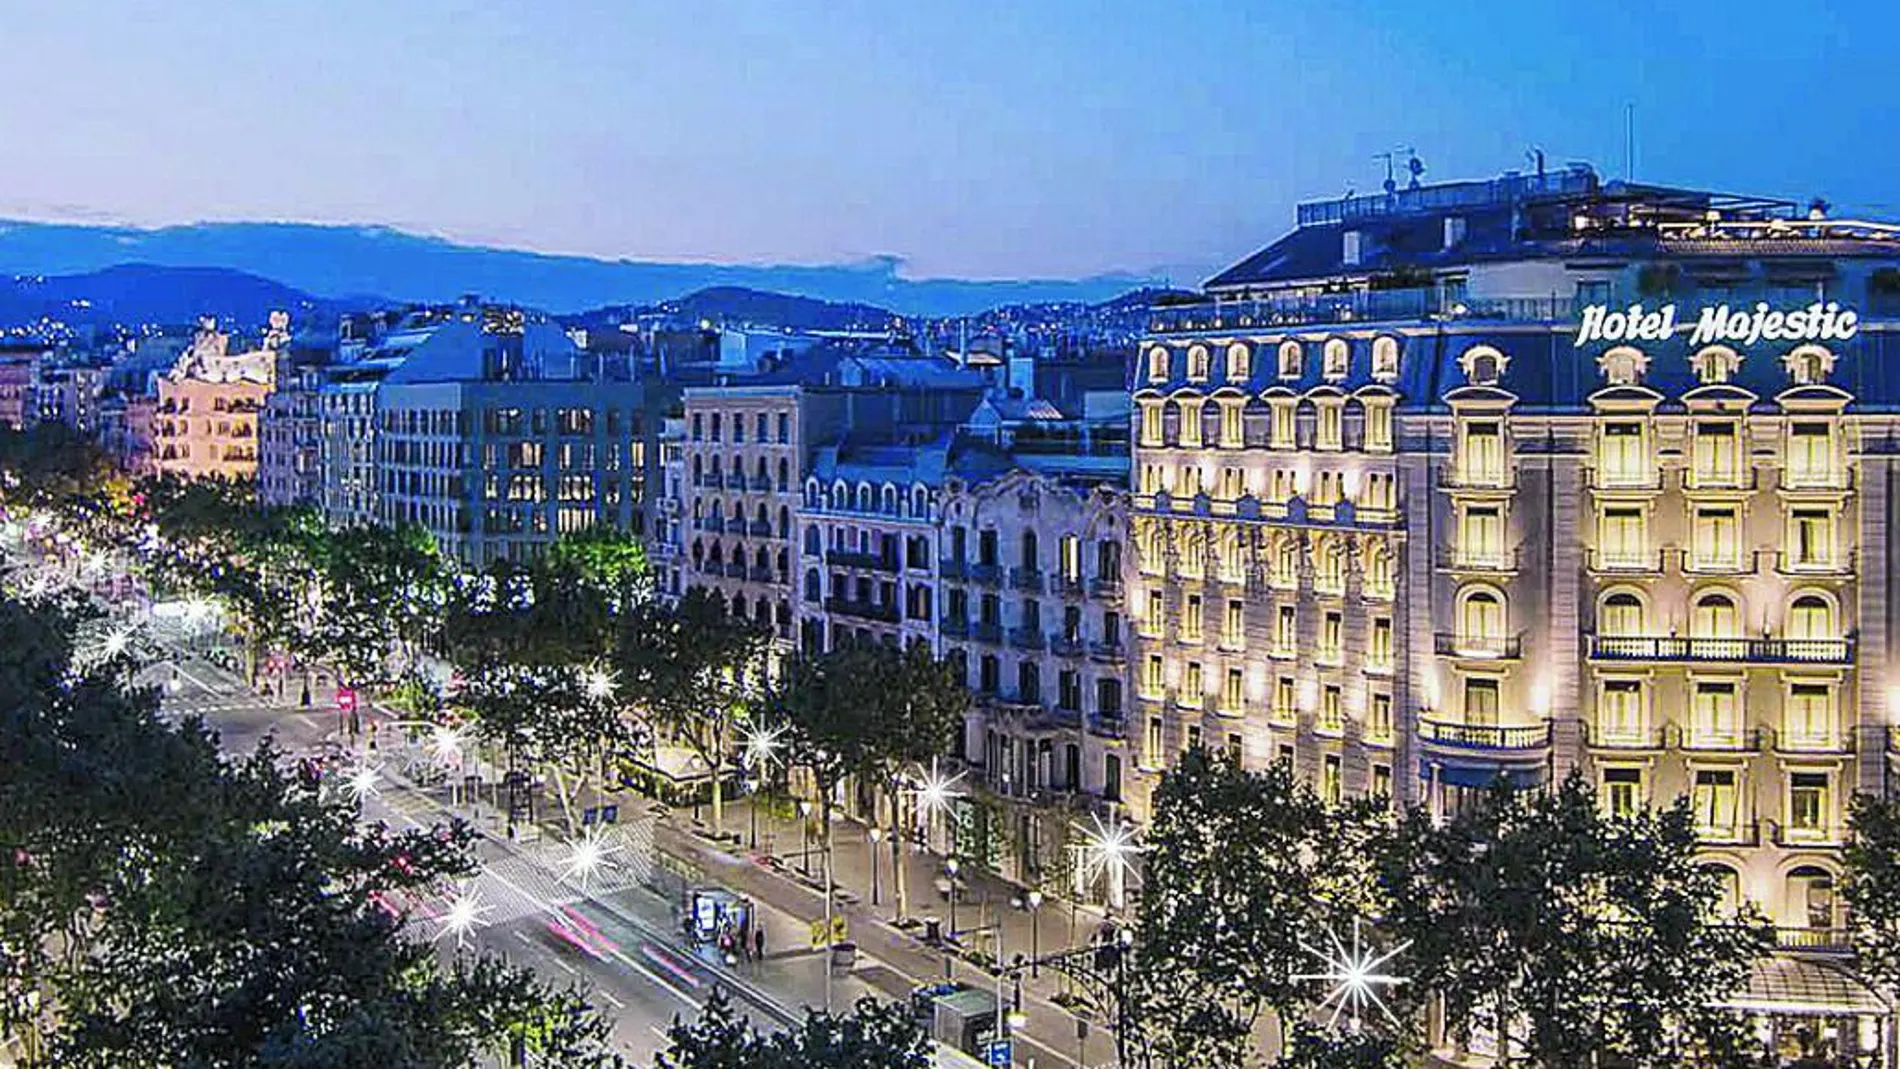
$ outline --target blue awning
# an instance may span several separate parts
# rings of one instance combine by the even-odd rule
[[[1439,782],[1453,786],[1483,788],[1491,786],[1502,777],[1515,789],[1526,789],[1542,785],[1546,778],[1546,765],[1541,761],[1533,765],[1509,766],[1485,763],[1465,763],[1421,760],[1419,765],[1419,776],[1426,782],[1432,780],[1434,763]]]

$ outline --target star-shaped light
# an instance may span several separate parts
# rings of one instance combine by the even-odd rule
[[[459,761],[462,752],[463,738],[458,729],[447,724],[438,724],[433,730],[430,746],[436,760],[444,765]]]
[[[109,660],[124,655],[128,650],[135,632],[129,625],[120,625],[111,628],[101,636],[98,651],[101,660]]]
[[[618,682],[617,673],[607,669],[596,667],[589,670],[584,677],[583,686],[587,697],[595,701],[605,701],[611,699],[617,691]]]
[[[742,759],[747,768],[756,776],[771,765],[777,752],[785,746],[784,737],[787,729],[783,723],[766,728],[755,724],[747,727],[743,741]]]
[[[1091,814],[1092,826],[1079,828],[1083,836],[1077,847],[1082,861],[1084,882],[1090,882],[1103,875],[1108,875],[1112,881],[1124,881],[1134,873],[1135,859],[1143,850],[1135,841],[1132,830],[1122,823],[1105,824],[1098,814]]]
[[[586,828],[582,835],[567,842],[568,855],[563,864],[565,869],[564,878],[581,884],[584,891],[594,875],[614,866],[612,856],[620,851],[619,845],[608,841],[600,826]]]
[[[458,947],[466,946],[469,937],[476,930],[487,925],[487,916],[493,908],[482,901],[479,887],[472,884],[462,888],[448,902],[443,912],[436,918],[440,926],[436,935],[437,940],[453,935]]]
[[[1354,918],[1350,948],[1331,928],[1327,932],[1329,947],[1321,949],[1302,942],[1300,946],[1323,963],[1323,971],[1291,977],[1297,981],[1319,981],[1333,985],[1320,1006],[1334,1004],[1328,1027],[1334,1027],[1342,1014],[1348,1015],[1350,1031],[1358,1033],[1363,1009],[1369,1005],[1374,1006],[1393,1024],[1400,1023],[1379,993],[1410,981],[1406,978],[1381,970],[1387,963],[1410,947],[1412,941],[1406,940],[1380,955],[1363,943],[1360,920]]]
[[[936,761],[933,757],[928,773],[921,778],[914,789],[920,809],[925,816],[947,811],[953,801],[963,793],[956,787],[964,779],[964,772],[959,772],[952,776],[943,776]]]
[[[356,802],[360,803],[380,793],[378,769],[365,764],[357,767],[344,782],[345,788]]]

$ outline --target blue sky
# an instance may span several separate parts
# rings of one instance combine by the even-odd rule
[[[1421,0],[892,2],[888,0],[85,0],[2,0],[0,21],[8,102],[0,115],[0,215],[149,223],[256,218],[387,223],[453,238],[563,252],[646,259],[821,263],[894,253],[918,276],[1025,277],[1171,268],[1187,280],[1249,252],[1289,227],[1294,202],[1378,187],[1380,151],[1415,146],[1434,179],[1480,177],[1523,166],[1529,146],[1622,173],[1624,102],[1636,105],[1637,178],[1788,195],[1900,217],[1892,44],[1900,29],[1900,4],[1851,1],[1830,3]]]

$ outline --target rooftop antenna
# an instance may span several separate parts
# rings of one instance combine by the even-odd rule
[[[1546,173],[1545,154],[1540,147],[1532,146],[1525,154],[1527,159],[1533,164],[1536,175],[1541,185]]]
[[[1426,171],[1426,166],[1417,155],[1415,149],[1409,148],[1405,149],[1408,156],[1407,169],[1410,176],[1409,189],[1417,189],[1420,185],[1420,176]]]
[[[1633,102],[1626,102],[1625,111],[1625,145],[1624,180],[1627,184],[1632,180],[1634,147],[1633,114],[1634,110]]]
[[[1374,160],[1383,160],[1385,167],[1385,177],[1383,185],[1386,194],[1391,197],[1396,191],[1397,185],[1394,175],[1395,152],[1388,151],[1374,155]]]

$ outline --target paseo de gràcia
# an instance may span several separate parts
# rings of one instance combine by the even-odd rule
[[[1579,348],[1595,342],[1622,342],[1669,339],[1682,330],[1691,330],[1690,345],[1696,347],[1720,343],[1748,346],[1761,341],[1821,342],[1850,340],[1859,332],[1859,314],[1834,302],[1815,301],[1805,307],[1783,310],[1762,302],[1749,309],[1733,309],[1727,304],[1703,307],[1693,324],[1679,320],[1678,305],[1671,303],[1649,311],[1641,302],[1617,311],[1604,304],[1584,307],[1574,345]]]

